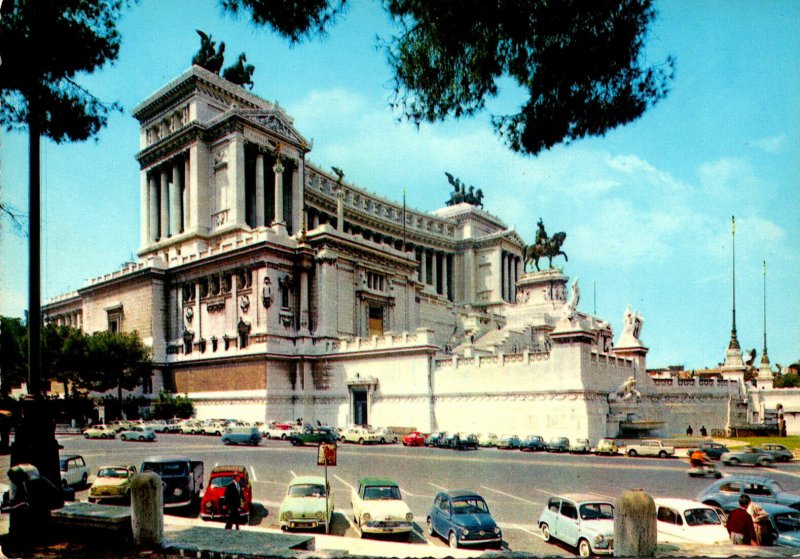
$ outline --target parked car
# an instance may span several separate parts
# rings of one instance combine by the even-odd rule
[[[591,450],[591,445],[588,439],[577,439],[569,445],[569,453],[589,453]]]
[[[547,445],[542,436],[534,435],[529,435],[521,440],[519,446],[519,451],[544,451],[547,449]]]
[[[644,440],[637,442],[628,444],[625,449],[627,455],[631,457],[642,456],[652,456],[662,458],[666,458],[674,455],[675,453],[674,447],[666,445],[661,440]]]
[[[120,440],[125,441],[129,441],[152,442],[156,440],[156,435],[154,431],[140,426],[134,426],[128,430],[124,430],[119,433]]]
[[[186,434],[198,434],[202,433],[203,422],[196,420],[187,420],[181,424],[181,433]]]
[[[502,532],[490,514],[488,506],[483,498],[474,492],[461,490],[441,492],[436,496],[427,518],[427,526],[428,534],[432,536],[437,534],[447,540],[451,548],[457,548],[463,546],[488,546],[500,548],[502,544]]]
[[[60,468],[60,475],[62,486],[66,487],[77,486],[77,485],[84,486],[88,483],[89,471],[84,459],[81,455],[67,455],[61,457],[59,462]]]
[[[241,465],[222,465],[212,468],[209,479],[209,483],[200,503],[200,516],[205,520],[210,520],[228,517],[228,503],[225,503],[224,495],[226,486],[237,480],[241,491],[241,497],[239,505],[239,515],[245,524],[249,523],[250,513],[252,509],[252,488],[247,468]]]
[[[371,431],[378,437],[378,441],[382,444],[396,444],[400,440],[400,436],[398,434],[387,427],[379,427]]]
[[[711,545],[730,543],[730,537],[720,517],[715,509],[700,502],[687,499],[655,498],[657,525],[657,543],[673,543],[678,544],[691,543]]]
[[[257,427],[252,427],[235,426],[231,427],[226,427],[221,437],[221,442],[225,445],[239,444],[253,446],[258,446],[261,441],[261,433]]]
[[[704,452],[709,459],[718,460],[722,454],[729,451],[728,447],[720,443],[712,442],[702,442],[695,448]],[[690,456],[695,449],[687,449],[687,456]]]
[[[227,426],[227,422],[219,421],[215,421],[202,425],[200,428],[200,433],[206,435],[221,436]]]
[[[380,442],[380,436],[376,433],[371,431],[365,427],[361,426],[351,426],[344,430],[339,436],[339,440],[342,442],[356,443],[361,445],[368,444],[376,444]]]
[[[86,429],[83,433],[84,438],[88,439],[92,438],[107,439],[116,438],[116,430],[112,426],[108,425],[99,424],[90,427]]]
[[[146,458],[143,462],[140,469],[141,472],[152,471],[160,476],[164,485],[163,498],[165,508],[189,507],[193,509],[199,508],[204,481],[204,465],[202,461],[192,460],[188,457],[179,455],[160,455]]]
[[[520,446],[520,440],[518,436],[509,434],[504,434],[497,440],[496,447],[499,449],[518,449]]]
[[[293,479],[289,484],[286,495],[280,505],[278,519],[281,530],[294,529],[313,529],[320,528],[325,532],[329,531],[334,506],[330,486],[322,476],[300,476]]]
[[[431,433],[425,440],[425,446],[439,446],[440,440],[446,439],[448,435],[446,431],[441,431],[436,433]]]
[[[735,466],[744,464],[761,466],[764,467],[774,465],[777,459],[771,454],[760,448],[747,446],[741,449],[723,453],[720,457],[720,461],[726,465]]]
[[[136,466],[130,464],[121,466],[114,466],[104,465],[99,468],[95,480],[89,490],[88,501],[91,503],[104,502],[120,502],[124,505],[130,501],[130,484],[133,477],[137,472]]]
[[[768,503],[775,503],[787,506],[800,511],[800,494],[786,492],[777,481],[767,477],[759,476],[733,475],[714,482],[696,496],[696,500],[713,507],[719,507],[727,512],[737,507],[740,495],[745,494],[749,495],[751,500],[759,504]]]
[[[570,446],[570,442],[568,438],[564,437],[553,437],[548,441],[547,446],[547,452],[569,452]]]
[[[353,489],[351,496],[351,506],[356,523],[360,530],[362,536],[366,533],[410,533],[413,528],[413,516],[407,504],[403,501],[399,486],[394,480],[382,478],[364,478],[359,481],[358,487]]]
[[[167,424],[165,432],[172,433],[181,433],[181,427],[183,420],[176,418],[166,420],[166,424]]]
[[[557,539],[576,548],[580,557],[588,557],[594,554],[612,555],[613,551],[614,536],[614,505],[604,498],[588,494],[567,494],[550,497],[538,520],[538,524],[544,540]]]
[[[781,444],[771,443],[764,443],[760,448],[773,455],[778,462],[788,462],[794,460],[794,454],[789,448]]]
[[[295,423],[271,421],[266,427],[262,428],[262,435],[271,439],[275,439],[288,440],[292,433],[299,431],[299,426]]]
[[[168,432],[169,425],[166,420],[152,420],[145,423],[143,426],[157,433],[163,433]]]
[[[337,435],[336,431],[329,427],[313,427],[306,425],[302,431],[293,433],[289,438],[292,445],[299,446],[307,444],[318,444],[321,442],[325,442],[332,443],[337,441]]]
[[[478,450],[478,439],[474,434],[462,433],[455,433],[454,435],[446,440],[447,447],[456,450]]]
[[[413,431],[405,436],[402,440],[402,444],[405,446],[424,446],[427,434],[416,431]]]
[[[607,438],[599,439],[597,446],[592,451],[597,455],[614,455],[618,454],[619,450],[616,440]]]
[[[773,536],[778,535],[772,545],[783,547],[787,547],[800,548],[800,513],[798,510],[782,505],[771,503],[760,503],[760,505],[769,516],[770,531]]]
[[[482,433],[478,435],[478,442],[479,446],[484,447],[492,447],[496,446],[498,438],[495,433]]]

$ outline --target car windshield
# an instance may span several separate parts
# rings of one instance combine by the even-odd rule
[[[188,474],[188,468],[186,463],[182,462],[167,462],[165,463],[144,463],[142,467],[142,472],[151,471],[156,473],[163,477],[180,476],[184,476]]]
[[[319,484],[299,484],[289,486],[288,496],[293,497],[322,497],[326,494],[324,486]]]
[[[714,525],[721,525],[721,520],[715,510],[704,508],[698,508],[696,509],[688,509],[684,512],[684,516],[688,525],[691,526]]]
[[[800,531],[800,513],[796,512],[789,512],[785,513],[781,513],[775,514],[773,518],[776,526],[779,532],[783,532]]]
[[[103,468],[98,471],[98,477],[115,478],[128,478],[128,470],[125,468]]]
[[[610,520],[614,518],[614,506],[609,503],[588,503],[580,505],[580,516],[582,520]]]
[[[364,500],[400,500],[401,496],[399,488],[396,486],[372,486],[364,488]]]
[[[210,482],[210,487],[215,488],[221,488],[226,486],[230,483],[234,481],[235,477],[232,475],[222,475],[220,476],[216,476],[211,478],[209,484]]]
[[[464,499],[454,500],[452,504],[453,510],[453,514],[473,514],[488,513],[488,507],[484,500],[476,498]]]

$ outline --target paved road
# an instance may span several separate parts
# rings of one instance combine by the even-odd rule
[[[339,445],[337,466],[328,469],[336,510],[331,533],[348,537],[358,537],[350,508],[350,492],[360,478],[366,476],[386,476],[397,480],[418,524],[410,541],[446,547],[444,540],[426,535],[424,528],[428,510],[437,492],[446,489],[471,489],[484,496],[493,515],[503,529],[507,548],[542,555],[573,556],[574,549],[542,542],[536,523],[548,497],[559,492],[591,492],[615,500],[625,489],[642,488],[653,496],[693,498],[713,480],[690,478],[686,473],[688,466],[685,459],[606,457],[536,453],[490,449],[463,452],[423,447],[406,448],[401,445],[361,446]],[[294,475],[323,474],[323,468],[316,466],[316,447],[294,447],[283,441],[264,440],[259,447],[224,447],[217,437],[163,434],[153,443],[124,442],[117,440],[86,440],[81,437],[61,437],[62,456],[68,453],[82,454],[93,473],[100,465],[132,463],[138,466],[147,455],[177,452],[205,462],[206,475],[215,464],[242,464],[250,469],[256,507],[253,522],[268,527],[278,528],[277,512],[288,483]],[[800,492],[800,464],[782,464],[774,468],[723,468],[723,472],[765,474],[778,480],[787,490]],[[86,489],[77,492],[76,498],[86,499]]]

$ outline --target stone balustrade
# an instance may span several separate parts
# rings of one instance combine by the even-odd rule
[[[591,363],[595,363],[601,366],[608,367],[633,368],[633,360],[629,358],[626,358],[611,354],[596,352],[592,352],[590,359]]]
[[[653,378],[652,381],[655,386],[661,388],[672,388],[706,390],[709,389],[716,391],[733,392],[738,392],[738,381],[733,380],[710,378],[694,378],[688,379],[666,378]]]
[[[85,285],[90,286],[94,285],[122,277],[131,273],[142,270],[146,268],[152,267],[153,261],[140,261],[138,262],[130,262],[124,265],[120,270],[90,279],[85,282]]]
[[[382,336],[373,336],[369,338],[359,338],[341,339],[337,347],[330,348],[339,353],[348,353],[375,350],[400,349],[404,348],[424,346],[435,346],[434,330],[426,328],[419,328],[413,333],[404,332],[400,334],[388,332]]]

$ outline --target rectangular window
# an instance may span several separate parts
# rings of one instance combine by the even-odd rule
[[[369,336],[382,336],[384,332],[383,323],[383,306],[370,306],[368,313],[368,320]]]

